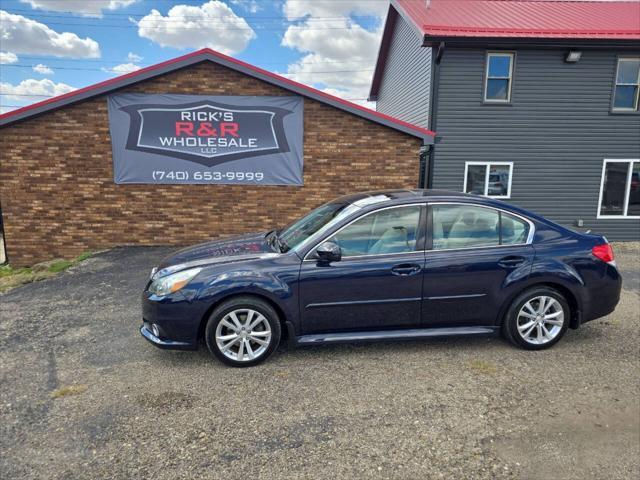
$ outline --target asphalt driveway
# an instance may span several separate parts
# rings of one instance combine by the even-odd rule
[[[24,286],[0,296],[0,478],[50,479],[297,478],[321,479],[364,478],[460,478],[619,479],[640,477],[640,383],[639,379],[640,257],[638,249],[617,254],[625,279],[623,298],[615,314],[567,334],[561,343],[547,352],[528,352],[515,349],[498,338],[458,338],[383,344],[310,347],[280,351],[266,363],[251,369],[231,369],[210,358],[207,352],[170,352],[157,350],[139,336],[139,294],[151,268],[169,250],[156,248],[124,248],[102,253],[52,279]]]

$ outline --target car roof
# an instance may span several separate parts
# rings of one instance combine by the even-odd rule
[[[334,203],[347,203],[361,206],[386,203],[388,204],[403,203],[406,201],[418,201],[424,199],[477,199],[482,198],[477,196],[464,193],[446,190],[424,189],[398,189],[394,190],[385,190],[361,192],[344,196],[336,199]]]
[[[496,208],[520,215],[524,215],[531,220],[533,219],[542,220],[540,216],[500,200],[478,195],[446,190],[428,189],[399,189],[393,190],[367,191],[344,196],[337,199],[330,203],[352,204],[366,211],[373,210],[383,207],[422,202],[436,202],[471,203],[492,208]]]

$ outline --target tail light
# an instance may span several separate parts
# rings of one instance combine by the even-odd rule
[[[615,261],[613,249],[609,243],[604,243],[606,244],[597,245],[592,248],[592,253],[595,257],[604,262],[611,265],[615,265]]]

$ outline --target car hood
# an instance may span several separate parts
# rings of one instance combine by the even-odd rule
[[[268,255],[278,255],[265,241],[266,232],[262,232],[233,237],[222,240],[203,243],[182,249],[163,259],[159,265],[157,271],[161,276],[190,267],[212,264],[233,262],[258,258]]]

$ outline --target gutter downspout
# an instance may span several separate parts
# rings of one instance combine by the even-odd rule
[[[432,47],[432,60],[431,65],[432,69],[431,82],[430,108],[429,123],[429,129],[433,131],[437,131],[437,114],[438,96],[440,80],[440,65],[445,49],[445,43],[441,41],[438,47]],[[433,188],[434,165],[435,149],[440,138],[436,138],[428,153],[428,160],[425,165],[427,173],[423,176],[427,184],[422,186],[428,188]],[[428,47],[426,35],[423,41],[423,47]]]

